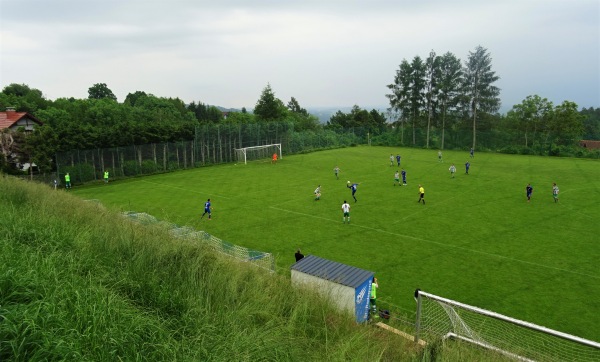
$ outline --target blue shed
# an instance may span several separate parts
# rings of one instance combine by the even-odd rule
[[[352,312],[355,316],[357,322],[363,322],[368,319],[369,307],[369,300],[372,282],[374,274],[373,272],[336,262],[324,259],[313,255],[308,255],[291,266],[291,279],[293,285],[309,285],[313,287],[321,294],[326,296],[342,310]]]

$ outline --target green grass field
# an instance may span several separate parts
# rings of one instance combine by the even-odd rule
[[[600,205],[600,162],[594,160],[477,153],[473,160],[466,152],[444,151],[444,163],[437,162],[437,150],[428,150],[363,146],[286,156],[275,166],[268,160],[236,165],[229,164],[74,188],[73,193],[84,199],[98,199],[106,206],[117,210],[146,212],[161,219],[203,230],[232,243],[275,254],[280,273],[287,273],[298,247],[304,252],[373,271],[379,279],[379,301],[395,305],[409,315],[416,309],[412,294],[415,288],[592,340],[600,341]],[[389,166],[389,153],[400,154],[407,173],[408,187],[393,186],[393,174],[399,168]],[[207,197],[213,201],[213,220],[199,220]],[[351,203],[351,224],[342,224],[341,204],[345,199]],[[345,184],[348,180],[360,183],[355,204]],[[427,205],[418,204],[418,183],[425,186]],[[560,203],[554,203],[551,192],[553,181],[561,188]],[[525,188],[528,182],[534,187],[532,202],[526,202]],[[318,185],[322,186],[322,199],[315,202],[313,192]],[[447,169],[454,162],[458,170],[454,180]],[[340,180],[336,180],[333,171],[335,164],[341,168]],[[471,161],[470,175],[464,175],[464,162]]]

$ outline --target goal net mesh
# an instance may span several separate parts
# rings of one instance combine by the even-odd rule
[[[251,161],[271,159],[273,154],[277,154],[278,158],[282,158],[281,148],[281,144],[271,144],[269,145],[257,146],[235,149],[236,156],[238,163],[246,163]]]
[[[122,213],[127,218],[144,225],[153,224],[161,224],[168,228],[173,236],[196,242],[201,242],[207,244],[220,253],[234,258],[239,261],[247,262],[271,272],[275,272],[275,260],[273,255],[269,253],[253,250],[224,241],[210,234],[203,231],[199,231],[187,226],[182,227],[177,225],[159,220],[153,216],[146,213],[141,213],[130,211]]]
[[[417,333],[420,339],[431,341],[447,338],[452,338],[468,342],[518,360],[529,361],[600,361],[600,344],[574,336],[501,315],[475,307],[466,305],[429,294],[421,292],[418,297],[420,306],[417,315]]]

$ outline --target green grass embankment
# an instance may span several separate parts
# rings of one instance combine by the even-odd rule
[[[351,318],[336,312],[324,301],[307,292],[293,289],[285,276],[272,275],[248,265],[236,263],[200,245],[173,238],[164,228],[135,224],[97,204],[83,201],[66,193],[53,191],[45,186],[2,177],[0,181],[0,206],[3,211],[0,228],[0,361],[73,360],[104,361],[108,360],[181,361],[187,360],[258,361],[341,360],[373,361],[382,360],[419,360],[423,356],[409,341],[370,326],[356,325]]]

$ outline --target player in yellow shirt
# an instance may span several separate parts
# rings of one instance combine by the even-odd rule
[[[423,187],[421,186],[423,185],[419,185],[419,198],[418,202],[421,202],[422,199],[423,203],[424,204],[425,204],[425,200],[424,197],[425,191]]]

